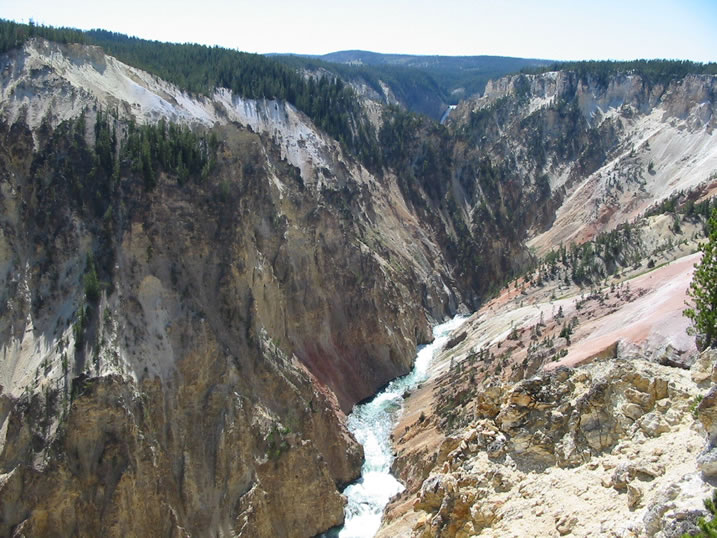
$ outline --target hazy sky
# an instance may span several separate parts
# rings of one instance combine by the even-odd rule
[[[95,0],[0,0],[0,17],[25,22],[32,18],[37,23],[86,29],[103,28],[141,37],[165,41],[215,44],[251,52],[323,53],[349,49],[418,54],[471,55],[485,54],[556,59],[605,59],[674,58],[717,62],[717,0],[446,0],[433,2],[418,0],[175,0],[171,1],[129,0],[106,2]]]

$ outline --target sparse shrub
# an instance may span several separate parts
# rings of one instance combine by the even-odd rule
[[[100,284],[95,267],[93,256],[88,255],[86,265],[86,271],[83,279],[85,296],[88,303],[92,304],[96,303],[99,298],[100,292]]]
[[[570,341],[570,337],[572,334],[572,324],[570,323],[566,323],[568,324],[564,324],[559,335],[560,337],[564,338],[569,341]]]
[[[698,525],[701,531],[698,534],[694,535],[687,533],[683,534],[681,538],[712,538],[717,537],[717,518],[714,516],[717,515],[717,489],[714,490],[712,498],[708,498],[704,500],[704,506],[713,517],[708,521],[701,517],[698,521]]]
[[[693,418],[697,419],[699,414],[698,407],[704,396],[703,395],[699,395],[694,398],[694,399],[691,404],[690,403],[689,409],[693,417]]]

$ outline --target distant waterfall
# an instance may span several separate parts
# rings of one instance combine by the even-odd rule
[[[450,105],[447,109],[443,114],[439,122],[443,125],[446,120],[450,114],[456,107],[456,105]]]

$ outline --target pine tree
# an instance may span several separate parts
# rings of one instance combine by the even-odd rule
[[[86,262],[86,272],[83,278],[86,298],[89,303],[92,304],[96,303],[99,298],[100,292],[100,283],[96,271],[94,260],[91,254],[88,254]]]
[[[703,254],[701,261],[697,264],[693,279],[687,292],[695,306],[689,306],[683,312],[692,322],[688,330],[690,334],[696,335],[696,342],[699,349],[703,349],[717,344],[717,208],[712,211],[708,226],[709,231],[708,240],[701,247]]]

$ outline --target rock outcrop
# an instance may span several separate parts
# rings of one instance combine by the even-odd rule
[[[513,384],[498,384],[482,393],[470,407],[470,423],[464,427],[447,430],[427,478],[418,487],[408,491],[394,503],[380,536],[502,536],[509,535],[574,536],[619,535],[675,536],[679,532],[696,529],[696,519],[705,513],[700,502],[712,491],[698,469],[697,458],[704,442],[703,432],[692,415],[698,391],[688,372],[640,360],[617,359],[600,360],[574,369],[562,369]],[[396,467],[402,473],[416,471],[410,466],[402,466],[400,451]],[[402,508],[411,505],[416,516]],[[408,428],[425,428],[425,423]],[[701,421],[710,422],[708,413]]]
[[[701,400],[695,410],[699,418],[707,433],[707,443],[702,453],[698,459],[698,465],[705,477],[714,480],[717,476],[717,385],[713,385],[707,393]],[[710,350],[702,354],[703,362],[708,361],[717,366],[714,360],[714,352]]]

